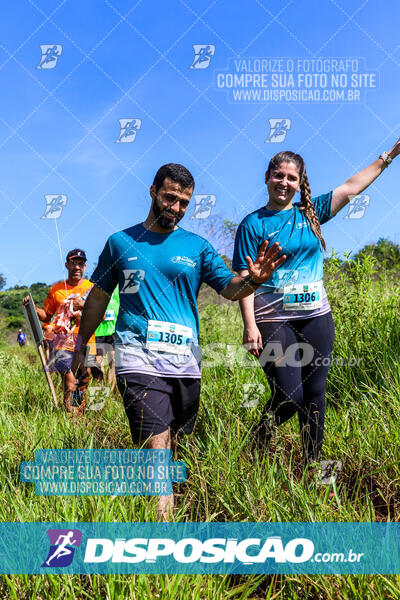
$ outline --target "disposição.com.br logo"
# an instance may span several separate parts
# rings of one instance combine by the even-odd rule
[[[77,529],[48,529],[47,533],[50,543],[50,548],[46,559],[41,566],[53,568],[71,566],[76,548],[81,545],[82,537],[82,532]]]

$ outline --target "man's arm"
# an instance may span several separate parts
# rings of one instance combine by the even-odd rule
[[[220,293],[224,298],[234,301],[244,298],[254,293],[254,292],[259,286],[261,282],[259,283],[252,279],[251,276],[241,277],[236,275],[230,282]]]
[[[244,277],[236,276],[232,279],[226,287],[220,292],[222,296],[233,301],[241,299],[253,294],[255,290],[265,281],[270,278],[274,270],[282,264],[286,258],[286,254],[278,258],[282,249],[276,241],[266,253],[268,242],[266,239],[260,247],[256,260],[253,262],[249,256],[246,257],[248,275]]]
[[[46,312],[45,310],[40,308],[36,307],[36,310],[39,320],[45,323],[50,322],[52,315],[47,313]]]
[[[39,320],[46,323],[50,321],[52,317],[52,315],[47,313],[43,308],[40,308],[35,306],[36,310]],[[24,297],[22,302],[24,306],[27,306],[29,302],[29,295],[25,297]]]
[[[82,345],[86,346],[88,341],[95,331],[102,320],[104,314],[110,299],[109,295],[94,284],[85,302],[82,313],[72,366],[72,372],[76,374],[84,369],[85,354],[82,349]]]

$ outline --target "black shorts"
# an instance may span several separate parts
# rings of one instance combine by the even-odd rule
[[[115,347],[116,335],[114,332],[113,334],[105,336],[95,336],[96,346],[96,356],[105,356],[107,350],[107,352]],[[111,347],[104,347],[103,344],[106,344]]]
[[[199,406],[201,379],[186,377],[179,378],[165,377],[136,373],[117,375],[117,385],[123,399],[126,414],[129,420],[133,443],[143,443],[149,436],[159,434],[165,431],[170,427],[172,432],[180,434],[190,434],[193,430]]]

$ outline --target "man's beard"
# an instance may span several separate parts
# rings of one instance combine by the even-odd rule
[[[165,213],[169,211],[171,216],[173,212],[168,210],[170,209],[161,209],[157,201],[157,195],[153,200],[153,205],[152,207],[155,218],[159,225],[164,229],[172,231],[177,223],[181,220],[181,216],[175,213],[173,213],[173,218],[168,217]]]

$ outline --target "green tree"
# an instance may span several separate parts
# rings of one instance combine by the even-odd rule
[[[233,242],[234,242],[236,233],[238,227],[237,223],[230,220],[224,220],[223,222],[224,228],[224,232],[225,236]]]
[[[4,275],[2,274],[0,274],[0,290],[4,289],[4,288],[6,284],[6,279]]]
[[[365,245],[352,259],[356,259],[366,255],[371,256],[376,259],[378,267],[392,268],[400,266],[400,246],[397,244],[386,238],[379,238],[377,243]]]

